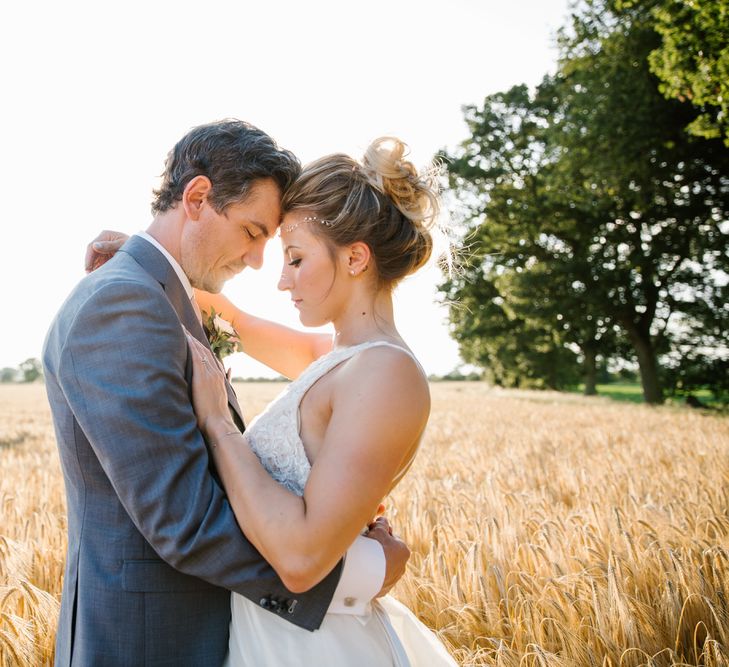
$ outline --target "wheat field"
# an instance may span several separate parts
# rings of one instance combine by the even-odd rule
[[[388,501],[388,516],[413,549],[408,573],[394,593],[440,635],[460,664],[539,667],[706,665],[729,667],[729,419],[684,409],[654,408],[560,394],[496,390],[480,383],[434,383],[432,420],[415,465]],[[51,664],[65,549],[65,520],[63,487],[43,385],[4,385],[0,387],[0,666]],[[281,384],[239,384],[238,395],[249,419],[280,389]]]

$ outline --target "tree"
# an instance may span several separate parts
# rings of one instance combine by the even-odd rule
[[[662,38],[660,45],[649,54],[650,70],[660,78],[659,90],[667,97],[693,104],[701,112],[688,126],[688,132],[706,138],[723,138],[725,144],[729,146],[729,3],[725,0],[664,0],[660,2],[642,3],[651,6],[655,29]],[[635,2],[618,3],[629,10]]]
[[[672,349],[666,356],[663,371],[665,385],[672,395],[687,395],[699,389],[710,389],[717,401],[726,402],[729,398],[729,310],[726,306],[727,299],[726,286],[717,285],[711,292],[702,294],[691,303],[684,304],[683,310],[676,322]]]
[[[482,108],[467,107],[466,118],[471,136],[449,160],[451,185],[468,203],[466,216],[473,256],[461,279],[443,284],[448,299],[469,303],[480,298],[497,299],[497,303],[480,308],[480,326],[462,312],[451,310],[452,326],[464,352],[491,349],[485,341],[467,341],[470,336],[503,334],[505,312],[550,330],[555,343],[580,349],[586,368],[595,366],[596,354],[609,355],[621,335],[628,339],[639,364],[645,400],[656,404],[663,399],[658,357],[671,349],[672,320],[711,292],[713,308],[727,309],[715,277],[727,268],[727,152],[718,140],[701,141],[683,132],[697,112],[674,100],[663,98],[646,60],[659,42],[645,9],[611,13],[605,2],[587,2],[575,14],[571,30],[562,32],[560,69],[555,77],[547,77],[531,97],[524,86],[486,98]],[[509,291],[504,290],[499,277],[512,275]]]
[[[14,382],[18,373],[17,369],[9,367],[5,367],[0,370],[0,383],[5,383]]]
[[[581,355],[586,394],[595,393],[598,356],[608,357],[613,347],[613,325],[599,311],[589,290],[590,263],[575,246],[581,242],[564,221],[574,216],[575,202],[557,188],[552,170],[560,156],[549,139],[549,125],[554,113],[551,94],[532,99],[525,86],[518,86],[487,98],[483,108],[467,107],[465,116],[472,135],[458,155],[447,156],[452,187],[473,204],[466,214],[473,232],[467,243],[472,258],[462,273],[442,287],[452,302],[470,301],[474,295],[479,303],[468,310],[452,309],[451,319],[463,353],[476,362],[490,367],[496,381],[528,379],[529,384],[559,389],[578,381],[577,356]],[[480,329],[465,328],[470,313],[479,312]],[[487,296],[473,291],[489,282],[491,294]],[[546,78],[541,90],[546,91],[552,84]],[[473,336],[489,338],[475,343]],[[481,359],[473,357],[476,349]]]
[[[43,376],[42,375],[42,365],[39,359],[35,358],[29,358],[20,364],[20,370],[22,374],[24,382],[32,382]]]
[[[582,353],[586,369],[597,357],[603,324],[589,312],[589,301],[572,288],[574,278],[566,276],[560,267],[561,258],[570,254],[564,243],[553,243],[546,222],[550,217],[548,165],[553,161],[545,133],[550,106],[531,100],[526,86],[517,86],[508,91],[487,98],[484,108],[466,107],[466,119],[472,134],[459,154],[446,156],[452,185],[461,199],[472,202],[464,214],[471,235],[466,242],[470,255],[461,272],[441,286],[448,299],[461,305],[451,308],[451,323],[465,359],[484,366],[493,382],[514,386],[526,385],[559,388],[578,382],[576,347]],[[591,382],[586,382],[587,391],[594,391],[594,368]]]
[[[555,331],[538,320],[523,316],[510,305],[509,294],[514,283],[515,274],[499,272],[497,267],[483,270],[472,264],[471,271],[464,270],[441,287],[459,300],[449,308],[454,337],[459,342],[460,354],[465,361],[484,368],[484,377],[499,386],[559,389],[576,383],[578,378],[576,355],[564,346]]]
[[[611,2],[589,2],[575,19],[574,37],[563,35],[563,47],[567,55],[561,69],[572,89],[565,101],[565,120],[572,118],[582,133],[568,132],[563,141],[567,147],[591,147],[590,172],[607,205],[611,224],[622,228],[612,239],[617,252],[615,288],[610,296],[612,315],[629,337],[639,363],[646,401],[659,402],[661,391],[657,355],[668,350],[680,315],[697,311],[696,304],[727,310],[716,278],[727,270],[727,207],[729,154],[718,140],[697,141],[682,130],[697,118],[697,110],[672,100],[661,101],[646,60],[659,44],[649,3],[617,3],[617,11],[611,12]],[[696,318],[683,335],[696,341],[702,322]],[[683,317],[683,327],[690,321]]]

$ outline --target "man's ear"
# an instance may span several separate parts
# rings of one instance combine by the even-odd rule
[[[372,254],[368,245],[363,242],[356,242],[348,246],[347,251],[347,270],[350,275],[357,276],[361,274],[367,270],[372,262]]]
[[[182,199],[182,203],[187,216],[190,220],[197,221],[200,217],[203,206],[207,203],[207,198],[212,188],[212,184],[209,178],[203,175],[198,175],[189,181],[183,192]]]

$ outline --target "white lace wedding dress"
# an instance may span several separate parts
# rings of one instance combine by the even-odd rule
[[[455,667],[456,663],[431,631],[416,618],[409,609],[389,596],[370,603],[368,615],[362,616],[328,613],[318,631],[310,632],[294,625],[236,593],[232,595],[232,615],[228,656],[225,667],[252,667],[308,665],[319,667]],[[251,423],[246,432],[248,441],[272,477],[297,494],[302,495],[311,468],[299,435],[299,405],[304,395],[315,382],[339,364],[366,348],[378,345],[389,345],[409,354],[405,349],[383,341],[374,341],[350,347],[336,349],[315,361]]]

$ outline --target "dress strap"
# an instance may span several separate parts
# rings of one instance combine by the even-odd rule
[[[383,346],[387,346],[398,350],[411,357],[418,366],[425,376],[427,375],[419,361],[411,351],[390,341],[378,340],[376,341],[371,341],[361,344],[362,349],[367,349],[368,347]]]
[[[362,343],[356,345],[337,348],[319,358],[309,365],[296,380],[296,393],[301,397],[321,378],[340,364],[364,350],[378,346],[388,346],[401,351],[411,357],[419,367],[422,373],[426,375],[424,370],[414,355],[408,350],[394,343],[382,340],[376,340]]]

